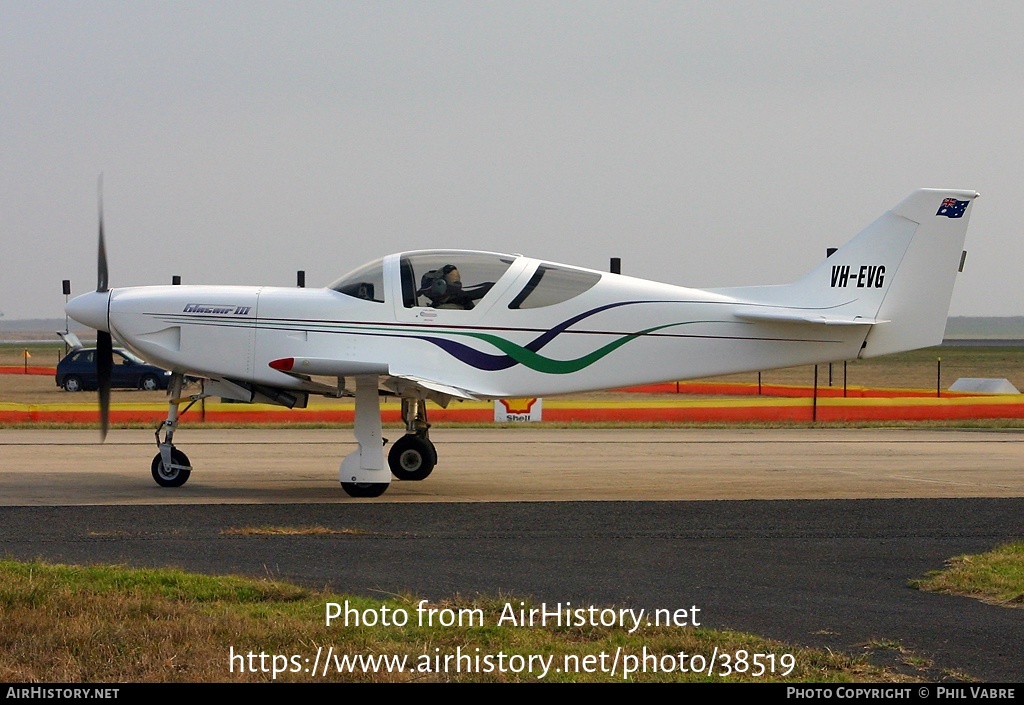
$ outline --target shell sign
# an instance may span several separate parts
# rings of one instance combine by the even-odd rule
[[[542,420],[542,398],[517,398],[515,399],[502,399],[494,401],[494,420],[498,423],[521,422],[534,422]]]

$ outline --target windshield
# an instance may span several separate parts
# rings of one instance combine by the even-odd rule
[[[381,303],[385,302],[385,291],[383,275],[383,259],[378,259],[349,273],[331,284],[329,288],[346,295],[365,300]]]

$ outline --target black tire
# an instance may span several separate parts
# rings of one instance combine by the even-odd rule
[[[389,487],[389,483],[354,483],[342,482],[341,485],[344,491],[350,496],[356,498],[372,498],[381,496]]]
[[[139,385],[139,389],[146,391],[155,391],[160,389],[160,381],[155,375],[147,374],[140,378]]]
[[[399,480],[410,481],[421,481],[430,475],[437,461],[436,449],[430,441],[412,434],[406,434],[393,445],[388,456],[389,466],[393,475]]]
[[[185,484],[190,476],[190,469],[174,469],[170,471],[166,471],[163,463],[162,454],[158,452],[154,458],[152,464],[152,475],[157,484],[163,487],[179,487]],[[171,451],[172,461],[175,465],[181,465],[190,466],[189,458],[181,451],[173,447]]]
[[[63,379],[62,387],[65,391],[72,392],[79,392],[84,390],[84,386],[81,378],[75,375],[69,375]]]

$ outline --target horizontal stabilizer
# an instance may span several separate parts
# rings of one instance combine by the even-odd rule
[[[735,314],[738,318],[745,320],[790,323],[806,323],[837,326],[875,325],[881,323],[887,323],[887,321],[859,316],[845,316],[818,312],[813,310],[776,307],[752,307],[736,309]]]

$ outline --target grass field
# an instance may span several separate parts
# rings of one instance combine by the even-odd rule
[[[315,681],[468,682],[537,681],[888,682],[971,679],[963,673],[937,673],[928,659],[887,642],[867,644],[859,657],[789,645],[748,634],[681,625],[642,628],[636,632],[591,625],[562,627],[503,625],[500,616],[529,605],[509,596],[450,600],[429,605],[440,622],[426,624],[417,615],[421,601],[410,595],[374,599],[315,591],[280,581],[198,575],[175,569],[143,569],[120,566],[72,566],[4,561],[0,562],[0,680],[8,682],[192,682]],[[960,556],[949,561],[949,568],[910,583],[918,589],[967,595],[1009,606],[1020,606],[1024,583],[1021,561],[1024,545],[1015,543],[978,556]],[[602,653],[634,655],[645,651],[662,655],[747,652],[773,655],[757,676],[748,662],[745,673],[713,674],[670,672],[608,675],[607,671],[550,667],[598,659]],[[513,656],[536,655],[533,667],[500,669],[495,658],[490,671],[461,673],[433,657],[460,653],[494,657],[500,653],[511,667]],[[364,656],[406,659],[405,671],[369,668],[352,658]],[[324,620],[328,603],[357,616],[352,622]],[[870,662],[874,651],[895,651],[896,665],[882,668]],[[326,648],[332,649],[322,672],[312,673],[304,658],[319,661]],[[465,623],[441,625],[441,614],[466,616]],[[357,667],[339,670],[342,659]],[[357,621],[373,616],[373,626]],[[407,623],[394,624],[403,612]]]
[[[920,579],[911,581],[911,586],[922,590],[967,596],[1006,607],[1024,607],[1024,540],[998,547],[985,554],[958,556],[949,560],[945,569],[934,572]]]

